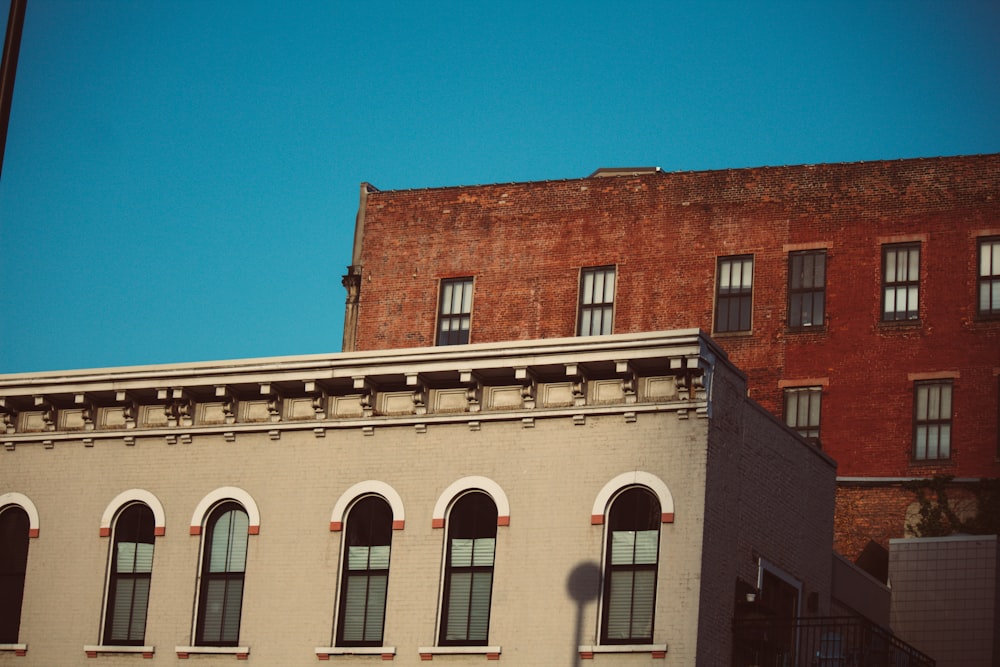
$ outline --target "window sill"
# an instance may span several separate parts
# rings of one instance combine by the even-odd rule
[[[25,656],[27,651],[27,644],[6,643],[4,644],[0,644],[0,651],[7,651],[14,652],[16,656]]]
[[[713,331],[711,335],[714,338],[746,337],[749,337],[753,335],[753,329],[747,330],[731,331],[721,332]]]
[[[396,653],[396,648],[391,646],[378,646],[374,647],[319,647],[315,648],[315,652],[319,660],[329,660],[331,656],[360,655],[379,655],[384,660],[393,660]]]
[[[652,658],[661,659],[665,658],[668,648],[667,644],[624,644],[622,645],[612,645],[578,646],[579,655],[581,659],[593,659],[595,654],[616,654],[639,653],[650,653]]]
[[[113,645],[85,645],[83,648],[88,658],[95,658],[102,654],[142,654],[143,658],[150,659],[153,657],[156,648],[152,646],[135,646]]]
[[[501,646],[435,646],[431,647],[419,647],[418,650],[422,661],[432,660],[435,655],[485,655],[488,660],[499,660],[501,652]]]
[[[246,660],[250,651],[249,646],[227,647],[193,646],[176,646],[175,650],[179,659],[188,659],[189,655],[194,654],[229,655],[234,655],[239,660]]]
[[[880,320],[878,323],[879,328],[884,331],[920,329],[923,323],[921,319],[907,319],[905,320]]]

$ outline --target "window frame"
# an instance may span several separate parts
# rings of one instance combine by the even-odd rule
[[[755,258],[753,254],[717,256],[713,332],[719,334],[751,333],[753,329],[753,283],[755,264]],[[740,268],[740,286],[733,288],[732,283],[732,268],[738,264]],[[743,285],[744,269],[749,265],[750,285]],[[727,279],[723,281],[724,269]],[[746,321],[744,326],[744,315]]]
[[[652,645],[655,632],[657,589],[659,581],[661,525],[662,521],[662,506],[659,496],[651,489],[642,485],[631,485],[618,490],[608,504],[602,574],[600,640],[600,645]],[[641,532],[655,532],[656,557],[652,563],[614,563],[615,532],[640,532],[638,521],[634,530],[616,530],[616,524],[627,519],[637,519],[634,514],[622,518],[624,503],[628,502],[632,494],[642,494],[649,503],[648,520]],[[611,637],[612,610],[618,598],[612,594],[616,574],[627,572],[633,575],[630,593],[628,618],[629,632],[627,637]],[[651,595],[648,608],[649,620],[649,632],[640,636],[635,634],[632,627],[636,620],[635,616],[636,592],[634,575],[639,572],[652,572]],[[633,562],[639,540],[633,538]]]
[[[9,529],[12,533],[17,530],[16,545],[6,536],[0,543],[0,576],[5,581],[0,590],[7,588],[16,595],[4,595],[0,602],[0,644],[18,644],[23,608],[24,591],[32,530],[32,516],[28,508],[13,503],[0,506],[0,529]],[[20,525],[11,525],[7,527],[4,522],[18,521]]]
[[[786,425],[807,440],[819,446],[821,442],[822,406],[822,399],[823,387],[819,385],[811,385],[807,386],[785,387],[783,391],[783,418]],[[802,416],[802,409],[801,402],[805,395],[807,424],[799,424],[798,417]],[[816,413],[815,424],[812,419],[812,408],[814,400],[816,405]],[[794,410],[790,405],[794,399]],[[795,416],[794,423],[790,420]]]
[[[102,644],[106,646],[143,646],[148,618],[148,606],[151,589],[152,566],[155,555],[156,521],[154,510],[143,502],[133,502],[122,506],[116,514],[112,523],[104,602],[105,608],[102,617]],[[122,581],[133,581],[133,587],[129,602],[129,616],[126,635],[131,638],[133,623],[136,619],[134,582],[145,581],[146,585],[146,598],[141,612],[142,632],[138,639],[118,639],[113,637],[117,608],[117,594]],[[133,526],[137,545],[140,537],[148,537],[150,541],[141,543],[151,545],[148,572],[118,572],[120,546],[124,531],[121,522],[127,519],[132,520],[137,524],[148,519],[148,526]],[[144,509],[146,516],[127,517],[131,512],[141,513]],[[138,553],[137,549],[133,554],[133,567]]]
[[[976,270],[976,313],[979,318],[986,319],[995,319],[1000,318],[1000,236],[977,237]],[[985,301],[989,306],[984,309],[984,288],[987,296]],[[995,300],[999,303],[995,308],[992,304]],[[985,253],[987,249],[990,250],[988,258]]]
[[[913,382],[913,420],[911,457],[915,463],[922,463],[951,460],[954,440],[953,426],[954,406],[954,383],[951,378],[919,380]],[[935,388],[939,390],[935,406],[938,416],[932,416],[932,401]],[[928,391],[925,401],[926,410],[921,408],[921,392],[924,388]],[[932,433],[935,440],[934,447],[935,457],[930,455]],[[941,405],[947,406],[947,418],[943,415],[945,411]],[[946,450],[946,455],[941,455],[942,449]]]
[[[787,328],[796,331],[813,330],[825,327],[826,306],[827,251],[825,248],[788,252],[787,315]],[[812,282],[817,284],[806,285],[806,264],[812,259]],[[812,315],[807,318],[803,314],[807,311],[803,306],[807,300],[812,304],[808,312]],[[819,304],[817,309],[817,298]]]
[[[387,605],[388,582],[390,573],[393,524],[393,511],[389,502],[378,494],[368,494],[355,500],[348,512],[342,539],[341,569],[334,646],[339,647],[376,647],[383,646]],[[349,612],[349,581],[350,577],[365,577],[365,595],[362,624],[362,639],[345,639]],[[384,577],[385,583],[381,596],[381,614],[380,627],[377,639],[365,639],[368,635],[369,606],[371,602],[370,587],[371,577]],[[372,568],[370,550],[364,569],[351,569],[351,546],[365,547],[386,546],[388,550],[385,568]],[[365,522],[371,539],[365,544],[350,544],[361,537],[360,522]],[[379,502],[382,506],[372,511],[367,508]],[[376,545],[374,536],[376,530],[382,539]],[[365,572],[349,576],[349,572]],[[381,519],[384,525],[374,526]],[[374,512],[381,512],[383,516],[375,516]]]
[[[614,264],[581,268],[578,295],[578,312],[576,334],[580,336],[610,335],[614,332],[615,298],[617,290],[617,269]],[[601,315],[595,332],[594,317],[597,312]],[[606,297],[610,286],[610,300]],[[590,288],[587,289],[588,277],[590,281]]]
[[[474,277],[468,276],[440,280],[435,338],[435,346],[461,345],[470,343],[471,319],[474,290]],[[455,287],[461,287],[458,304],[455,303]],[[451,311],[456,305],[461,309],[456,313]],[[447,324],[447,331],[442,329]],[[458,329],[452,328],[457,323]]]
[[[203,647],[239,647],[239,638],[242,619],[242,610],[245,587],[246,564],[249,548],[249,539],[251,520],[247,508],[235,500],[229,499],[216,504],[206,515],[205,526],[200,563],[201,567],[194,646]],[[232,539],[240,536],[239,531],[235,530],[231,520],[229,529],[230,537],[226,544],[227,569],[217,572],[211,572],[212,548],[216,530],[220,519],[230,512],[241,512],[247,525],[242,535],[244,541],[242,570],[229,571],[228,566],[233,546]],[[212,582],[224,581],[222,610],[219,620],[219,639],[206,639],[207,630],[209,589]],[[224,638],[227,612],[236,611],[237,619],[234,639]],[[230,609],[229,584],[238,581],[240,585],[239,600],[235,610]]]
[[[467,647],[488,646],[490,622],[492,611],[492,594],[495,575],[495,566],[499,511],[497,503],[491,495],[480,489],[471,489],[456,497],[449,508],[445,526],[445,542],[438,638],[438,646],[444,647],[463,646]],[[455,583],[455,575],[469,574],[469,591],[464,638],[448,638],[453,629],[451,625],[452,593]],[[468,638],[471,633],[475,603],[475,583],[477,574],[490,576],[486,602],[485,635],[481,638]],[[473,542],[468,565],[455,566],[453,561],[455,541],[459,539]],[[481,539],[492,539],[492,554],[489,565],[475,565],[477,541]],[[469,517],[456,517],[456,512],[469,512]],[[476,502],[485,503],[478,508],[471,503]]]
[[[920,301],[922,266],[922,242],[887,243],[882,245],[882,267],[881,306],[880,320],[884,323],[920,323]],[[906,277],[900,277],[900,259],[904,252],[906,257]],[[916,277],[911,276],[912,272],[910,259],[912,251],[916,251]],[[896,310],[900,293],[905,294],[904,300],[906,308],[902,311]],[[891,312],[887,310],[891,301],[893,308]],[[893,260],[890,268],[890,256]],[[890,294],[894,295],[890,301]],[[890,278],[890,270],[893,274]]]

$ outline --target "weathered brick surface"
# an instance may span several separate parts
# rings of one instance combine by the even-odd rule
[[[825,377],[821,434],[824,450],[837,460],[843,477],[999,476],[996,371],[1000,366],[1000,320],[981,320],[975,315],[976,237],[1000,234],[1000,154],[862,163],[816,165],[614,177],[369,193],[359,256],[362,274],[357,333],[357,350],[433,345],[439,278],[471,275],[476,280],[470,340],[480,342],[573,336],[575,329],[580,267],[615,264],[618,272],[614,331],[618,333],[694,327],[712,331],[716,256],[754,254],[753,333],[716,337],[736,365],[748,374],[751,395],[775,415],[782,411],[782,382]],[[907,374],[954,370],[954,440],[951,460],[915,463],[911,456],[913,386]],[[789,331],[786,321],[787,249],[817,243],[828,249],[827,326],[807,332]],[[917,238],[923,243],[919,324],[880,324],[881,244]]]

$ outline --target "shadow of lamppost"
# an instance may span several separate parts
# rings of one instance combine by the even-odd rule
[[[599,566],[592,562],[585,562],[579,564],[571,571],[566,583],[567,591],[572,599],[576,602],[577,608],[574,643],[572,647],[573,655],[572,665],[580,666],[580,656],[579,647],[581,642],[583,615],[585,605],[599,596],[601,580],[601,571]]]

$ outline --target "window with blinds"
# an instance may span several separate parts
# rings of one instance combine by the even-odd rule
[[[751,331],[753,271],[753,255],[720,257],[717,261],[715,332],[720,333],[746,331]]]
[[[114,524],[111,560],[109,568],[103,643],[107,645],[142,645],[144,641],[153,560],[155,520],[152,510],[145,504],[137,503],[128,506],[118,514]]]
[[[659,529],[661,516],[659,501],[653,493],[643,487],[634,487],[624,491],[613,500],[609,514],[608,540],[605,561],[601,641],[605,644],[652,644],[658,562]]]
[[[473,492],[464,495],[453,505],[448,518],[448,535],[439,645],[487,645],[488,636],[498,513],[494,502],[486,493]]]
[[[918,320],[919,316],[920,250],[920,242],[883,245],[883,296],[882,321]]]
[[[29,542],[30,521],[27,513],[20,506],[10,505],[0,509],[0,644],[17,644],[18,640]]]
[[[209,516],[204,544],[196,644],[202,646],[238,646],[249,528],[248,515],[238,503],[228,502],[216,507]]]
[[[350,511],[344,536],[346,553],[343,562],[337,636],[337,646],[381,646],[383,641],[392,530],[392,512],[387,502],[379,496],[368,496],[359,500]]]
[[[614,266],[585,268],[581,270],[578,311],[578,321],[577,336],[607,335],[613,333],[613,312],[615,292],[615,280],[616,274]]]
[[[786,388],[784,392],[784,412],[786,424],[805,438],[816,444],[820,443],[820,426],[822,387],[808,387]]]
[[[808,250],[788,253],[788,327],[794,329],[800,329],[823,326],[825,313],[826,257],[826,250]]]
[[[471,310],[473,291],[473,278],[467,278],[442,280],[439,303],[437,346],[466,344],[469,342],[471,317]]]
[[[914,386],[914,415],[913,456],[915,460],[934,460],[950,458],[952,410],[952,380],[934,380],[916,382]]]

